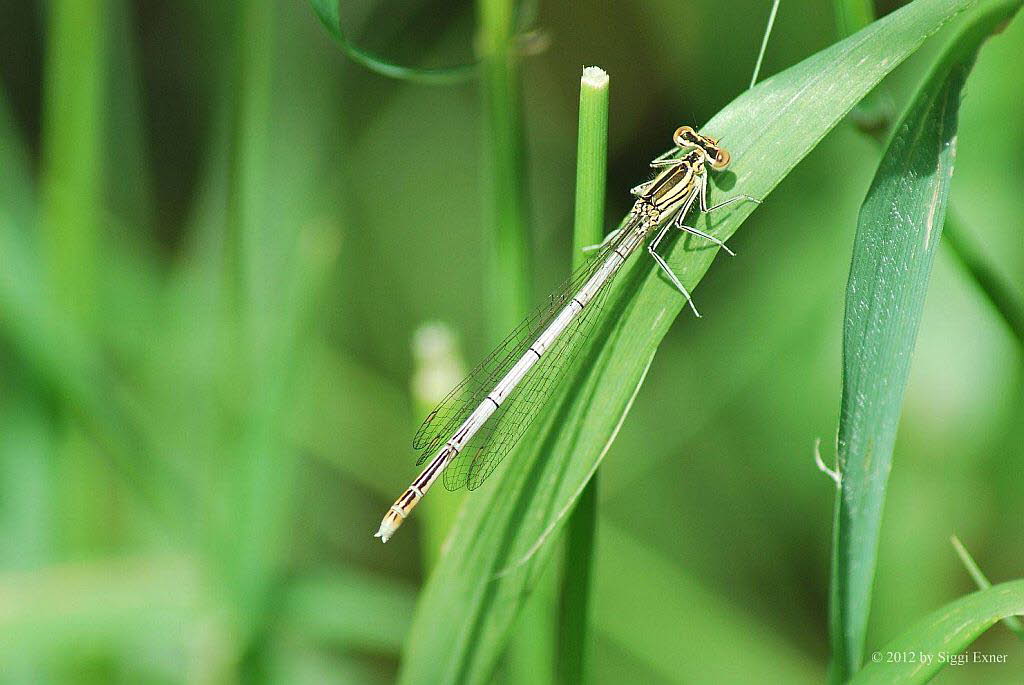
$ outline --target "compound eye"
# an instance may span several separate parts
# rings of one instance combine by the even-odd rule
[[[682,126],[677,128],[673,136],[673,140],[677,146],[682,147],[696,145],[697,134],[691,126]]]
[[[714,151],[714,155],[711,164],[712,169],[718,171],[724,170],[731,163],[731,156],[724,148],[718,148]]]

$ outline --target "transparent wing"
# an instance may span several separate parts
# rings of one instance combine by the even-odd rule
[[[482,484],[516,445],[532,424],[549,397],[551,391],[575,364],[600,315],[609,287],[602,287],[595,297],[545,353],[521,384],[515,388],[464,449],[464,457],[449,465],[443,475],[445,486],[452,491],[463,486],[473,491]]]
[[[532,313],[504,339],[486,359],[480,364],[429,413],[414,437],[413,446],[422,452],[417,463],[421,464],[447,440],[524,353],[574,295],[589,279],[629,232],[625,226],[614,239],[610,240],[553,292],[541,306]],[[466,455],[476,455],[479,449],[473,445],[484,445],[508,413],[519,415],[522,411],[510,412],[520,402],[514,399],[526,386],[538,386],[530,394],[535,395],[552,385],[554,379],[541,383],[541,373],[552,373],[551,365],[561,368],[556,362],[569,338],[577,339],[583,322],[592,319],[600,293],[543,356],[520,386],[506,399],[480,432],[446,470],[444,482],[449,489],[456,489],[466,485],[470,459]],[[521,435],[535,414],[531,411],[528,417],[521,417],[516,423]],[[462,469],[462,482],[457,484],[455,474]]]

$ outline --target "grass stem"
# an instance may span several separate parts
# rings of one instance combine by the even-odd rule
[[[582,248],[600,243],[603,235],[607,150],[609,79],[608,74],[598,67],[586,67],[581,78],[573,251],[573,269],[579,267],[588,259]],[[585,681],[586,651],[588,640],[588,616],[597,514],[597,494],[598,480],[596,472],[583,491],[567,524],[566,551],[561,592],[559,676],[561,682],[576,683]]]
[[[49,24],[44,91],[42,206],[41,236],[43,252],[49,278],[63,312],[84,321],[90,318],[98,271],[99,216],[103,190],[102,155],[104,111],[104,91],[106,84],[106,21],[104,0],[55,0],[49,4]]]
[[[764,56],[777,14],[780,0],[774,0],[771,8],[770,13],[758,55],[749,86],[751,88],[756,84],[762,65]]]
[[[489,326],[492,339],[498,340],[525,315],[531,301],[529,283],[529,238],[527,234],[524,189],[523,139],[518,62],[515,46],[515,4],[509,0],[477,0],[479,28],[478,42],[480,54],[481,86],[484,131],[481,138],[484,146],[485,226],[490,227],[491,245],[489,260],[488,288],[490,309]]]
[[[104,194],[103,155],[105,110],[104,99],[107,72],[106,3],[102,0],[55,0],[49,4],[42,135],[43,154],[39,232],[47,295],[53,295],[54,315],[67,318],[71,325],[90,330],[97,308],[100,243],[100,213]],[[95,445],[71,422],[64,425],[58,455],[58,482],[77,484],[63,493],[54,491],[61,503],[61,517],[66,523],[63,542],[71,554],[84,553],[110,541],[108,513],[93,494],[115,490],[108,467],[99,457]]]

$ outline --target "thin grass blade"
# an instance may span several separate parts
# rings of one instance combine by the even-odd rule
[[[954,534],[950,540],[959,558],[979,589],[984,590],[991,587],[991,583],[959,538]],[[1024,640],[1024,625],[1015,615],[1003,619],[1003,623],[1020,638]]]
[[[1024,580],[1015,580],[973,593],[955,601],[927,616],[905,632],[872,654],[871,662],[850,681],[851,685],[863,685],[882,683],[887,685],[927,683],[949,662],[951,657],[960,654],[990,627],[1000,620],[1012,616],[1024,615]],[[891,663],[886,654],[907,654],[914,653],[923,656],[912,662]]]

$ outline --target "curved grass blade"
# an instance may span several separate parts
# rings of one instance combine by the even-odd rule
[[[443,68],[416,68],[395,64],[360,48],[350,41],[342,31],[338,0],[309,0],[311,6],[321,23],[336,42],[346,56],[355,62],[378,74],[393,78],[429,84],[448,84],[461,82],[473,77],[478,69],[475,63],[461,64]]]
[[[553,395],[531,431],[489,486],[477,491],[461,510],[446,551],[421,596],[405,652],[400,680],[404,682],[486,682],[503,650],[511,626],[553,547],[547,543],[560,527],[610,445],[641,384],[656,348],[685,303],[673,286],[656,272],[644,254],[626,264],[608,294],[603,318],[579,372]],[[743,94],[707,124],[707,133],[724,138],[733,156],[735,191],[763,199],[820,140],[870,90],[948,20],[976,3],[972,0],[918,0]],[[697,284],[710,265],[716,252],[695,241],[676,241],[666,259],[688,288]],[[750,203],[738,203],[697,221],[718,238],[727,239],[752,210]],[[712,205],[728,196],[718,189],[709,200]]]
[[[947,663],[940,660],[940,654],[955,655],[963,651],[976,639],[999,620],[1014,616],[1024,615],[1024,579],[1000,584],[968,595],[951,603],[929,615],[876,652],[871,662],[850,681],[851,685],[866,685],[874,683],[895,684],[913,684],[929,682]],[[912,663],[887,663],[886,653],[901,653],[906,654],[911,652],[926,656]]]
[[[844,328],[843,385],[839,432],[840,491],[836,506],[830,610],[834,679],[844,681],[859,670],[863,654],[884,498],[903,397],[935,252],[940,240],[956,149],[957,118],[963,86],[981,42],[1020,5],[1017,1],[991,3],[961,26],[950,46],[920,88],[896,128],[860,212],[847,291]]]

